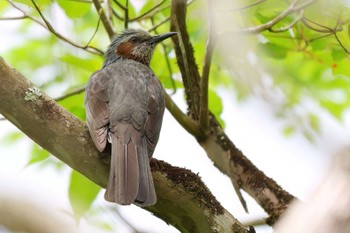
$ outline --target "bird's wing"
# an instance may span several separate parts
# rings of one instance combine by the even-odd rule
[[[148,96],[148,104],[147,109],[148,115],[145,124],[145,133],[147,140],[147,144],[149,157],[151,157],[153,153],[159,138],[165,106],[164,91],[162,86],[159,80],[154,76],[153,76],[150,81],[147,92]]]
[[[107,75],[103,70],[99,70],[92,74],[90,78],[87,86],[85,92],[85,100],[84,102],[86,110],[86,114],[87,124],[92,138],[96,146],[99,151],[103,151],[106,147],[108,127],[109,121],[109,114],[108,103],[109,101],[107,88],[109,79],[108,79]]]

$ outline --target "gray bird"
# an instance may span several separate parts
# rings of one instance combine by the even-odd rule
[[[111,161],[109,179],[105,195],[105,200],[124,205],[134,203],[140,206],[146,206],[155,204],[157,199],[149,163],[159,138],[165,106],[164,93],[163,87],[149,66],[152,55],[157,44],[163,40],[177,34],[172,32],[154,36],[143,30],[130,29],[124,31],[115,38],[108,48],[102,69],[93,73],[89,80],[85,93],[85,101],[87,124],[92,138],[98,150],[102,152],[107,147],[107,142],[111,143]]]

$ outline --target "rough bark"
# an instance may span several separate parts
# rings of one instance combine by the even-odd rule
[[[109,168],[108,153],[101,153],[97,151],[90,137],[86,124],[80,120],[58,104],[17,71],[11,67],[0,57],[0,113],[30,138],[56,157],[94,182],[104,188],[107,182]],[[146,209],[183,232],[248,232],[232,215],[225,210],[210,192],[198,176],[185,169],[174,167],[164,162],[153,159],[151,165],[158,198],[157,204]]]
[[[197,126],[200,130],[199,135],[193,135],[204,149],[217,168],[230,178],[237,194],[244,208],[247,209],[244,199],[240,192],[241,189],[248,193],[269,215],[267,222],[270,225],[276,222],[280,216],[288,207],[294,197],[286,191],[272,179],[268,177],[253,164],[234,144],[226,134],[216,119],[211,113],[208,117],[209,130],[202,130],[207,128],[203,125]],[[171,29],[178,32],[178,37],[173,38],[177,60],[181,72],[185,90],[187,103],[189,107],[188,114],[198,125],[198,115],[200,111],[200,76],[194,56],[193,49],[187,30],[186,23],[186,18],[187,0],[172,0]]]

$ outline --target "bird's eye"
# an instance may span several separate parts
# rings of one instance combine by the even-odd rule
[[[129,40],[132,42],[137,42],[137,38],[135,37],[133,37]]]

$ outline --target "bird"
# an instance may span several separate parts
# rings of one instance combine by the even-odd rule
[[[91,137],[97,149],[101,152],[106,150],[107,146],[111,144],[111,159],[109,177],[104,197],[108,201],[123,205],[129,205],[133,203],[140,207],[154,205],[157,200],[153,179],[150,168],[150,161],[158,141],[164,115],[165,103],[163,86],[150,67],[150,62],[157,44],[166,39],[178,33],[170,32],[153,36],[146,31],[139,29],[126,29],[114,38],[105,53],[105,58],[101,69],[94,72],[91,76],[86,87],[84,101],[86,112],[86,120]]]

